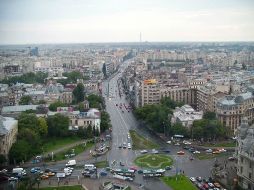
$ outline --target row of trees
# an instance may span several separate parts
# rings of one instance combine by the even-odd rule
[[[89,80],[89,77],[83,75],[81,72],[77,71],[73,71],[71,72],[67,72],[63,73],[63,76],[67,77],[67,79],[61,79],[57,80],[57,82],[63,84],[61,85],[71,84],[75,84],[77,83],[77,79]]]
[[[36,74],[32,72],[31,72],[24,74],[20,76],[16,76],[8,78],[3,79],[0,83],[8,84],[9,85],[18,83],[16,82],[22,83],[26,83],[30,84],[37,83],[44,83],[44,81],[48,76],[48,74],[46,73],[41,72],[37,72]]]
[[[69,135],[68,127],[69,125],[69,118],[59,114],[53,116],[49,116],[47,119],[43,118],[37,118],[34,113],[27,113],[23,112],[19,117],[18,122],[18,135],[17,140],[12,146],[9,153],[9,158],[11,163],[18,163],[22,161],[25,161],[29,159],[33,156],[42,153],[42,144],[52,137],[64,137]]]
[[[171,100],[167,97],[161,99],[160,104],[154,105],[145,105],[144,107],[138,108],[134,110],[134,114],[135,114],[137,118],[143,121],[154,131],[160,133],[165,133],[165,135],[173,135],[177,134],[192,138],[201,140],[201,139],[205,140],[209,140],[226,137],[226,133],[225,129],[222,125],[216,118],[216,114],[213,112],[206,112],[201,120],[194,121],[192,128],[188,129],[188,128],[183,126],[179,123],[171,124],[170,120],[170,116],[173,112],[172,110],[176,107],[182,106],[183,104]]]
[[[134,110],[134,113],[138,119],[142,120],[149,125],[150,128],[156,132],[160,132],[158,133],[164,132],[165,129],[169,129],[170,123],[169,119],[169,115],[173,113],[172,111],[175,107],[184,105],[182,104],[184,103],[178,103],[173,101],[169,98],[167,97],[163,97],[160,103],[161,104],[145,105],[144,107],[138,108]]]

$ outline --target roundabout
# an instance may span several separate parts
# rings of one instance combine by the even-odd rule
[[[134,161],[134,162],[137,166],[147,168],[165,168],[167,166],[171,166],[173,162],[173,159],[166,155],[160,154],[148,154],[137,157]]]

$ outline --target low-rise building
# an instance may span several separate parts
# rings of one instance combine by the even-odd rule
[[[39,106],[40,105],[18,105],[16,106],[5,106],[2,108],[1,115],[9,117],[12,117],[17,118],[21,112],[22,112],[30,110],[36,111]]]
[[[13,118],[9,117],[6,117],[0,116],[0,145],[1,143],[0,150],[0,154],[4,155],[7,159],[8,158],[8,154],[10,149],[12,145],[16,140],[17,135],[18,131],[18,121]]]
[[[254,88],[249,88],[249,91],[241,94],[235,95],[226,96],[218,101],[217,106],[216,113],[219,120],[223,125],[229,129],[228,132],[232,135],[235,133],[236,129],[241,123],[241,119],[245,116],[248,120],[249,125],[254,123]]]
[[[198,112],[194,110],[191,106],[187,105],[185,105],[181,107],[177,107],[173,113],[173,115],[171,119],[171,123],[180,123],[184,126],[189,128],[190,127],[191,127],[194,121],[197,120],[201,120],[203,116],[203,112],[202,111]]]

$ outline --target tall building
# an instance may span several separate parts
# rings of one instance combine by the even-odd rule
[[[238,135],[237,140],[238,144],[237,155],[238,162],[237,163],[237,167],[238,183],[243,189],[254,190],[254,125],[250,126],[248,125],[248,121],[245,117],[242,121],[241,125],[237,128],[237,133]]]
[[[140,94],[141,102],[140,100],[141,106],[143,106],[147,104],[158,104],[160,101],[160,90],[157,82],[156,79],[151,79],[149,80],[144,80],[141,84]]]
[[[38,47],[34,47],[36,48],[32,48],[30,51],[30,56],[37,56],[38,58],[39,54]]]

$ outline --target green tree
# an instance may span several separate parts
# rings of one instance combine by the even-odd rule
[[[91,125],[88,125],[87,130],[86,128],[86,133],[88,138],[92,138],[94,135],[93,134],[93,130]]]
[[[39,133],[40,135],[45,137],[46,135],[47,137],[48,131],[47,121],[43,118],[41,116],[39,119],[38,117],[38,121]]]
[[[35,114],[33,113],[28,113],[22,112],[24,113],[21,113],[18,119],[18,129],[21,130],[27,128],[36,132],[39,133],[38,124],[38,120]]]
[[[38,104],[46,104],[46,101],[44,100],[40,100],[39,99]]]
[[[67,77],[67,83],[77,83],[77,79],[85,79],[84,75],[80,72],[78,71],[72,71],[67,73],[63,73],[63,76]]]
[[[205,112],[203,118],[204,119],[212,120],[216,119],[216,113],[212,112]]]
[[[176,123],[170,127],[170,133],[173,135],[179,135],[188,136],[189,134],[188,129],[185,127],[180,123]]]
[[[26,95],[24,96],[23,96],[20,98],[19,105],[26,105],[33,104],[33,101],[31,96]]]
[[[49,106],[49,110],[52,111],[57,111],[57,107],[63,107],[67,106],[65,103],[58,101],[55,102],[50,104]]]
[[[101,132],[103,132],[111,127],[111,122],[110,117],[108,113],[104,111],[102,111],[101,114],[101,121],[100,128]]]
[[[84,85],[81,83],[80,82],[74,90],[73,89],[73,94],[75,103],[83,102],[84,100],[85,93],[84,92]]]
[[[80,112],[84,112],[85,110],[84,105],[85,104],[81,102],[81,103],[78,104],[78,109]]]
[[[106,69],[106,64],[104,63],[102,68],[102,72],[103,72],[105,78],[107,78]]]
[[[7,161],[6,157],[2,154],[0,154],[0,165],[2,165],[6,163]]]
[[[89,107],[93,108],[97,108],[99,109],[104,108],[103,104],[104,104],[102,97],[94,94],[92,94],[86,97],[86,99],[87,99],[89,103]]]
[[[52,116],[50,116],[47,118],[48,130],[48,136],[53,137],[63,137],[68,135],[69,134],[68,132],[69,122],[69,118],[60,114],[56,114]]]
[[[25,161],[30,157],[30,153],[31,149],[30,143],[26,142],[28,141],[22,140],[17,140],[12,146],[9,153],[9,158],[10,162],[15,164],[15,162],[18,163],[22,162],[20,161]]]

